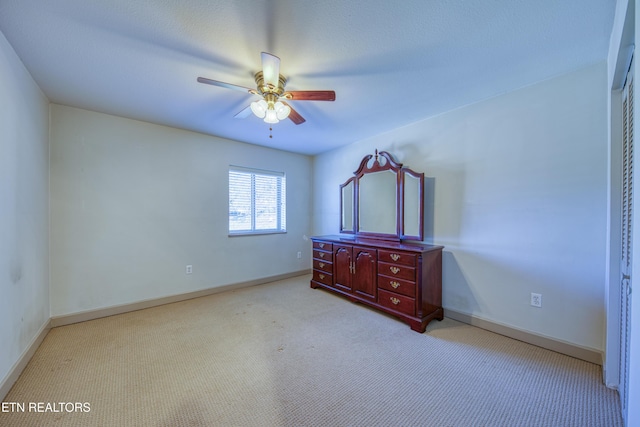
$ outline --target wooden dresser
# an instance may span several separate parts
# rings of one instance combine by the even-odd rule
[[[354,302],[360,302],[396,317],[409,324],[412,329],[421,333],[425,331],[427,324],[433,319],[443,320],[442,297],[442,246],[438,246],[363,238],[355,236],[320,236],[311,238],[313,245],[313,276],[310,284],[312,288],[323,288],[343,296]]]

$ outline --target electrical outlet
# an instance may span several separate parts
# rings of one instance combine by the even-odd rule
[[[187,265],[185,270],[186,274],[192,274],[192,265]]]
[[[538,293],[531,293],[531,306],[542,308],[542,295]]]
[[[302,254],[299,250],[299,252],[297,252],[297,258],[300,259],[302,258]]]

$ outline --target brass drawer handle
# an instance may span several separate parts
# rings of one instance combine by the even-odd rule
[[[395,305],[399,304],[400,303],[400,299],[394,297],[390,297],[390,301]]]
[[[391,281],[390,284],[394,289],[397,289],[400,285],[400,283],[395,281]]]
[[[320,268],[324,268],[325,264],[326,263],[320,262],[319,265]]]
[[[323,274],[319,274],[319,277],[322,281],[325,277],[325,275]]]
[[[390,268],[390,269],[393,274],[397,274],[400,270],[400,268],[393,266],[391,267]]]
[[[325,244],[324,243],[320,243],[317,245],[321,248],[324,248]]]
[[[319,253],[320,258],[324,258],[325,254],[326,253]]]
[[[398,254],[391,254],[390,256],[393,261],[397,261],[402,257]]]

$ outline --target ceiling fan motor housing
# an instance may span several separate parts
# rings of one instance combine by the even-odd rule
[[[281,74],[279,74],[278,85],[277,88],[271,84],[266,84],[264,81],[263,73],[264,72],[260,71],[255,74],[255,81],[260,95],[265,96],[269,94],[274,94],[278,98],[284,93],[284,89],[287,79]]]

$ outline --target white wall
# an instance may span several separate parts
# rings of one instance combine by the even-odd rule
[[[607,196],[607,68],[605,62],[491,99],[471,105],[317,156],[314,161],[314,234],[338,233],[339,224],[338,185],[350,177],[363,157],[376,149],[389,151],[401,162],[417,171],[423,171],[432,190],[427,195],[426,242],[444,245],[443,268],[443,304],[445,308],[598,351],[603,349],[605,310],[604,298]],[[530,307],[530,292],[543,294],[543,308]]]
[[[51,109],[51,301],[52,317],[135,302],[310,269],[310,243],[302,237],[311,230],[311,178],[312,162],[310,157],[231,141],[168,127],[52,104]],[[230,164],[285,172],[287,180],[287,234],[228,237],[228,168]],[[185,275],[186,264],[193,264],[193,275]],[[302,252],[302,260],[296,257],[298,251]]]
[[[48,219],[49,203],[48,186],[49,178],[48,155],[48,101],[39,89],[1,32],[0,35],[0,344],[0,385],[21,356],[48,323],[49,317],[49,233]]]

